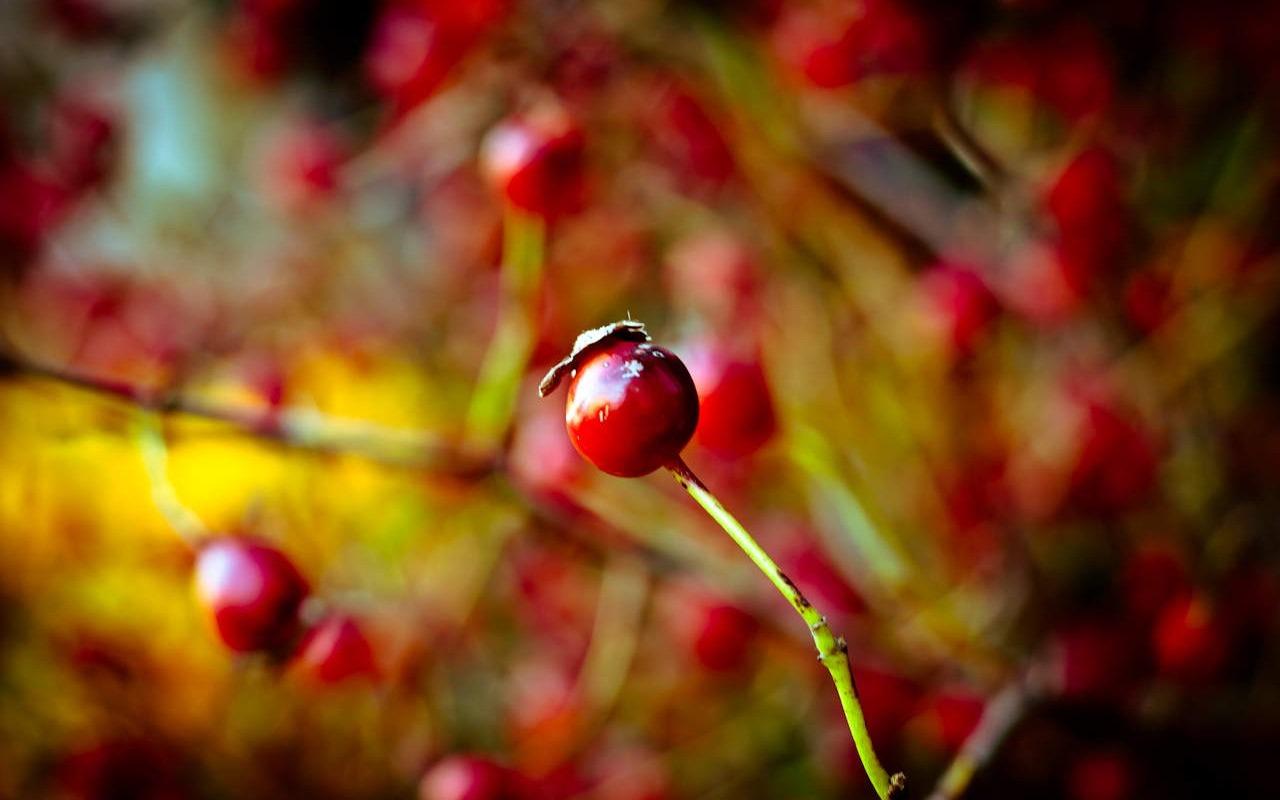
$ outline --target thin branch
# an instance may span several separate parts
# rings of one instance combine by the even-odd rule
[[[492,473],[497,467],[497,458],[493,454],[469,451],[438,436],[415,431],[394,429],[359,420],[335,418],[310,409],[237,406],[217,403],[198,396],[165,391],[114,379],[93,376],[11,354],[0,354],[0,370],[52,381],[91,393],[112,398],[162,415],[181,414],[224,424],[244,434],[281,443],[288,447],[322,453],[353,455],[390,466],[427,469],[461,478],[479,478]]]
[[[989,701],[979,722],[939,780],[928,800],[958,800],[968,788],[973,779],[993,758],[1007,737],[1045,692],[1045,681],[1035,666],[1006,686]]]
[[[794,583],[750,534],[724,507],[681,459],[677,458],[668,467],[677,481],[688,493],[725,531],[769,580],[807,624],[819,654],[818,659],[828,671],[836,688],[847,722],[864,769],[878,796],[883,800],[904,796],[906,789],[906,778],[901,772],[890,776],[876,755],[850,666],[846,642],[831,629],[825,616],[805,597]]]

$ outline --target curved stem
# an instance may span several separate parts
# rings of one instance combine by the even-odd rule
[[[883,800],[903,796],[907,783],[902,772],[890,776],[881,764],[875,753],[849,662],[846,641],[832,631],[825,616],[813,605],[754,538],[705,486],[679,457],[666,466],[687,493],[716,521],[770,581],[803,619],[808,626],[819,654],[818,659],[828,671],[836,688],[854,742],[863,766],[878,796]]]
[[[139,445],[150,485],[153,501],[166,520],[183,541],[193,547],[206,533],[207,529],[197,515],[181,502],[168,476],[168,449],[159,419],[147,413],[140,423],[138,434]]]
[[[484,358],[466,420],[468,444],[487,450],[494,449],[506,435],[515,411],[520,384],[533,348],[536,332],[537,302],[543,267],[546,222],[540,217],[508,206],[504,220],[504,236],[501,272],[501,295],[497,327]]]
[[[1042,679],[1035,670],[1029,670],[1026,674],[1014,680],[989,701],[977,726],[969,735],[952,761],[943,773],[928,800],[957,800],[966,792],[977,773],[990,762],[1010,733],[1022,720],[1031,706],[1038,700],[1043,690]]]

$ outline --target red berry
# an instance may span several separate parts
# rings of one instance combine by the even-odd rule
[[[673,303],[687,306],[691,312],[716,324],[728,325],[755,314],[760,292],[759,270],[753,255],[743,242],[733,235],[718,229],[695,234],[679,241],[667,256],[665,276],[668,292]]]
[[[924,725],[931,738],[942,750],[953,753],[959,750],[979,723],[986,706],[985,698],[964,690],[946,690],[928,698],[918,719]]]
[[[712,453],[725,458],[740,458],[752,454],[768,442],[776,430],[776,417],[767,379],[759,359],[739,356],[725,342],[710,340],[694,344],[688,350],[688,367],[698,391],[701,410],[695,436],[696,441]]]
[[[1126,800],[1134,795],[1135,784],[1134,769],[1130,759],[1123,754],[1110,752],[1093,752],[1080,757],[1071,768],[1069,782],[1070,800]]]
[[[1159,461],[1156,446],[1149,433],[1133,421],[1105,402],[1085,399],[1081,410],[1083,414],[1080,445],[1070,476],[1069,501],[1084,512],[1106,515],[1121,512],[1143,501],[1154,487]]]
[[[605,472],[624,477],[644,475],[675,459],[688,442],[696,428],[699,416],[697,390],[687,370],[675,355],[664,349],[648,343],[621,342],[595,354],[585,361],[570,385],[566,413],[566,424],[571,440],[579,453]]]
[[[419,800],[506,800],[514,797],[512,776],[506,768],[484,757],[465,755],[456,755],[445,758],[432,767],[421,779],[418,794]]]
[[[579,211],[585,204],[585,139],[582,131],[561,109],[543,106],[531,114],[502,121],[488,133],[482,145],[481,160],[485,172],[508,202],[519,209],[548,218],[552,218]]]
[[[390,101],[397,114],[403,114],[430,97],[441,85],[453,69],[468,53],[475,41],[475,31],[453,29],[443,24],[423,5],[390,4],[383,11],[375,24],[365,59],[365,72],[369,82],[378,93]]]
[[[339,183],[339,172],[348,155],[346,145],[337,133],[314,122],[300,122],[280,131],[269,140],[264,148],[260,173],[264,196],[282,211],[293,213],[314,209],[319,202],[333,194]]]
[[[1076,269],[1074,288],[1084,290],[1095,274],[1106,269],[1121,250],[1127,237],[1128,211],[1120,165],[1111,153],[1101,147],[1089,147],[1074,156],[1056,177],[1045,195],[1045,205],[1058,227],[1060,247],[1066,261]]]
[[[378,674],[373,648],[356,620],[346,615],[334,615],[323,620],[308,632],[301,643],[294,667],[308,678],[322,684],[335,684],[354,678],[376,678]]]
[[[732,152],[716,121],[693,95],[679,88],[673,88],[665,92],[659,103],[658,111],[652,125],[656,142],[677,175],[695,185],[700,184],[713,188],[723,185],[734,173],[736,165]]]
[[[945,263],[934,266],[922,276],[918,288],[927,326],[937,332],[955,357],[963,357],[971,354],[998,312],[996,299],[978,273],[973,268]]]
[[[1153,642],[1156,660],[1161,672],[1173,679],[1188,682],[1203,682],[1213,679],[1225,663],[1228,652],[1228,636],[1222,620],[1206,597],[1194,594],[1179,597],[1168,603],[1158,618],[1153,634]]]
[[[238,652],[261,651],[281,653],[292,643],[298,631],[298,611],[309,590],[307,583],[290,560],[280,551],[264,543],[248,538],[224,537],[212,541],[200,548],[195,567],[196,595],[212,617],[218,634],[227,647]]]
[[[181,755],[165,742],[142,738],[120,738],[106,740],[75,750],[59,760],[53,767],[53,796],[91,800],[106,800],[110,798],[131,798],[135,800],[176,800],[192,795],[181,779]]]
[[[606,473],[623,477],[642,476],[676,459],[692,437],[699,419],[697,390],[687,369],[674,354],[649,342],[639,323],[618,323],[580,336],[573,355],[551,371],[539,389],[543,395],[554,389],[565,371],[572,370],[566,409],[566,426],[571,440],[580,454]]]
[[[715,672],[732,672],[750,664],[759,624],[754,616],[739,607],[727,603],[711,602],[697,609],[699,620],[690,643],[691,652],[698,663],[706,669]]]
[[[1043,69],[1043,98],[1070,123],[1104,112],[1111,104],[1115,93],[1113,71],[1104,43],[1093,28],[1082,25],[1070,25],[1057,31],[1043,43],[1041,53]]]
[[[1131,691],[1140,673],[1140,655],[1130,632],[1119,627],[1110,620],[1088,619],[1069,623],[1054,635],[1054,645],[1061,693],[1065,698],[1100,701],[1116,700],[1123,697]]]
[[[1174,546],[1160,543],[1153,543],[1140,546],[1128,557],[1121,572],[1120,585],[1127,611],[1136,620],[1149,624],[1170,601],[1191,591],[1191,577],[1184,557]]]

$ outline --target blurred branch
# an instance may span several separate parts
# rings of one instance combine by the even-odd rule
[[[933,118],[933,128],[939,138],[952,154],[974,177],[988,193],[997,194],[1008,179],[1008,173],[998,160],[972,133],[959,118],[950,94],[944,85],[935,89],[935,108]]]
[[[496,469],[497,461],[493,455],[467,450],[437,436],[416,431],[394,429],[363,421],[330,417],[314,410],[241,406],[217,403],[195,396],[85,374],[7,353],[0,355],[0,369],[58,383],[88,392],[116,399],[162,415],[180,414],[225,424],[247,435],[278,442],[288,447],[323,453],[353,455],[391,466],[426,469],[465,479],[475,479],[490,474]]]
[[[637,647],[641,625],[649,596],[650,582],[648,570],[641,560],[630,554],[614,555],[607,560],[602,575],[595,621],[589,647],[579,674],[579,683],[596,719],[603,720],[610,712],[623,686]]]
[[[544,258],[546,223],[542,218],[508,206],[504,219],[504,239],[501,272],[501,293],[496,330],[484,358],[467,416],[467,441],[479,449],[496,449],[508,432],[516,407],[520,384],[534,346],[537,329],[537,305]]]
[[[993,697],[986,706],[982,717],[936,785],[928,800],[956,800],[963,795],[977,773],[989,763],[1007,737],[1046,691],[1045,680],[1037,664],[1033,662],[1032,666]]]

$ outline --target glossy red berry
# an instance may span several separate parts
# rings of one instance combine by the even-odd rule
[[[333,615],[323,620],[306,634],[299,648],[294,667],[306,678],[321,684],[334,684],[357,678],[375,679],[379,674],[372,645],[357,621],[352,617],[344,615]]]
[[[423,776],[419,784],[418,800],[509,800],[515,796],[513,789],[514,780],[508,769],[487,758],[469,755],[457,755],[447,757],[436,764]]]
[[[224,537],[212,541],[201,548],[195,564],[195,586],[198,599],[210,615],[220,638],[227,647],[238,652],[262,651],[281,653],[296,639],[299,624],[298,612],[309,591],[305,580],[290,560],[280,550],[250,538]]]
[[[770,440],[776,431],[776,416],[767,377],[758,358],[738,354],[725,342],[707,340],[688,347],[688,367],[698,391],[701,410],[694,440],[709,451],[724,458],[742,458],[755,452]]]
[[[646,475],[678,457],[698,427],[699,407],[696,387],[685,365],[671,352],[647,342],[619,341],[586,356],[569,384],[565,423],[572,442],[580,454],[603,471],[623,478]]]
[[[488,133],[482,145],[481,160],[484,171],[508,203],[524,211],[548,218],[553,218],[581,210],[585,203],[585,138],[581,129],[558,107],[542,107],[529,114],[504,120]]]

